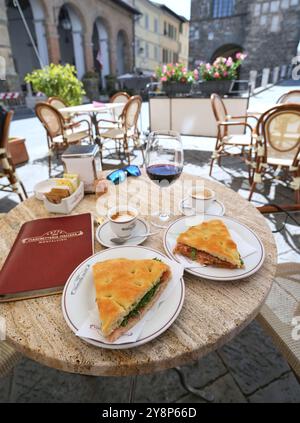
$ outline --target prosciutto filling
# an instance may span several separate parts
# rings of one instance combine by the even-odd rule
[[[228,268],[233,269],[238,267],[230,263],[220,259],[206,252],[198,250],[187,245],[180,243],[178,243],[176,247],[174,252],[185,256],[204,265],[212,265],[218,267]]]

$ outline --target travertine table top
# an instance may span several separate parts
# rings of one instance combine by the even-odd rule
[[[233,191],[216,182],[205,180],[205,186],[214,189],[218,199],[224,203],[227,216],[233,216],[253,229],[260,237],[266,249],[266,259],[261,269],[255,274],[247,279],[233,282],[217,282],[200,279],[185,273],[186,296],[182,311],[174,324],[161,336],[149,343],[137,348],[125,350],[110,350],[97,348],[86,343],[74,335],[65,323],[61,309],[61,295],[9,303],[0,304],[0,315],[6,319],[7,329],[7,341],[25,356],[51,367],[65,371],[90,375],[128,375],[148,373],[188,363],[218,348],[232,339],[255,318],[269,291],[276,271],[276,248],[273,236],[264,217],[249,203]],[[0,223],[0,266],[4,263],[20,227],[24,222],[37,218],[51,216],[45,209],[43,203],[34,198],[30,198],[12,210]],[[146,184],[152,184],[145,175],[138,178],[128,178],[130,203],[139,205],[144,215]],[[88,195],[72,213],[76,214],[89,211],[96,214],[96,196]],[[202,181],[185,173],[180,180],[176,182],[172,188],[175,195],[175,206],[186,192],[186,188],[182,193],[182,181]],[[160,236],[150,237],[143,245],[163,251],[162,232]],[[104,213],[109,204],[110,192],[99,200],[99,210]],[[124,201],[123,183],[117,189],[121,194],[121,201]],[[95,252],[104,248],[95,240]],[[157,198],[154,193],[151,203],[157,205]],[[20,262],[20,278],[22,278],[22,268]]]

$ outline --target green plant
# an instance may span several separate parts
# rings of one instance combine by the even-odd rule
[[[208,63],[201,63],[199,67],[199,73],[202,79],[207,81],[212,80],[232,80],[237,78],[237,71],[240,66],[246,58],[246,54],[240,53],[236,53],[235,60],[232,59],[232,57],[224,58],[226,57],[218,57],[212,64]]]
[[[83,95],[85,95],[82,82],[77,79],[75,67],[69,64],[61,65],[50,64],[50,65],[43,68],[35,70],[31,73],[25,76],[25,82],[31,83],[34,91],[37,92],[41,92],[48,97],[55,96],[60,97],[69,106],[81,104]]]
[[[198,71],[196,70],[192,71],[188,71],[183,63],[176,63],[175,65],[170,63],[157,68],[156,73],[156,77],[162,82],[172,81],[174,82],[189,83],[193,82],[198,79]]]

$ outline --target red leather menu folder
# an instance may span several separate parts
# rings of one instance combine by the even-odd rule
[[[78,215],[39,219],[23,224],[0,273],[0,302],[43,296],[61,292],[68,278],[76,267],[94,253],[93,223],[91,213]]]

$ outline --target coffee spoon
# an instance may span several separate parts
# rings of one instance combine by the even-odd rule
[[[155,235],[159,233],[159,231],[155,232],[149,232],[144,234],[131,236],[127,238],[111,238],[110,241],[112,242],[120,245],[125,243],[130,240],[137,238],[143,237],[147,237],[153,235]]]

